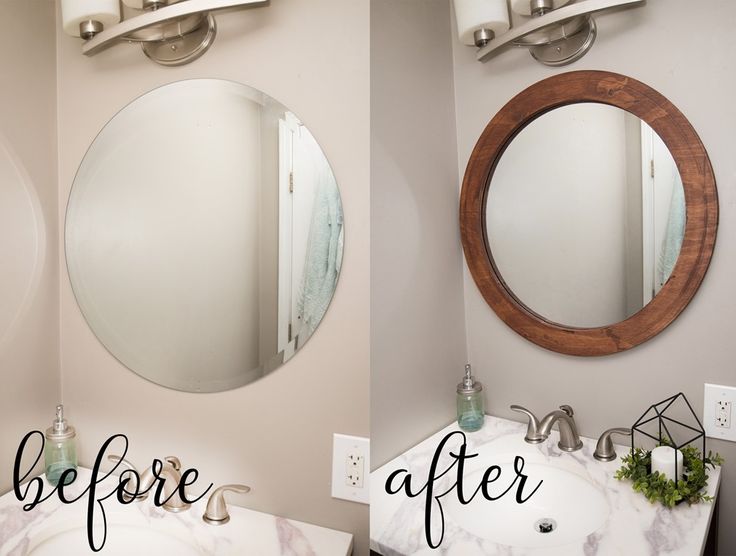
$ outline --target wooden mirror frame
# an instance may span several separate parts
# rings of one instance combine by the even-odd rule
[[[583,356],[598,356],[616,353],[635,347],[658,334],[680,314],[695,294],[705,275],[714,249],[718,220],[717,189],[709,157],[696,132],[682,113],[660,93],[633,78],[604,71],[574,71],[547,78],[522,91],[504,106],[486,127],[472,151],[464,177],[460,202],[460,222],[463,250],[472,276],[485,300],[504,322],[523,337],[546,349],[565,354]],[[686,222],[682,247],[671,276],[654,299],[632,316],[618,323],[594,328],[572,327],[550,321],[536,313],[515,296],[504,281],[492,258],[485,223],[489,187],[497,164],[509,144],[524,127],[543,114],[558,107],[583,102],[603,103],[628,111],[650,125],[667,146],[675,161],[682,180],[686,204]]]

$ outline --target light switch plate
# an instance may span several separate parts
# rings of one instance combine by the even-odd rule
[[[704,384],[704,401],[703,424],[707,437],[736,442],[736,424],[734,421],[735,416],[733,412],[736,405],[736,387],[708,384]]]
[[[332,497],[367,504],[369,503],[369,494],[370,446],[368,438],[358,437],[335,433],[333,439],[332,486],[331,493]]]

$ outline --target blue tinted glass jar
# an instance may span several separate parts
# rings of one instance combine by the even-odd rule
[[[45,458],[45,475],[51,485],[57,486],[63,472],[69,469],[77,469],[77,459],[75,439],[76,434],[74,428],[68,425],[63,416],[63,405],[58,405],[56,409],[56,418],[51,427],[46,430],[44,454]],[[71,479],[67,478],[66,484],[72,483]]]
[[[457,419],[459,427],[464,431],[469,432],[474,432],[480,429],[484,423],[484,407],[482,387],[481,383],[473,379],[470,365],[466,365],[465,370],[465,375],[462,382],[457,385]]]

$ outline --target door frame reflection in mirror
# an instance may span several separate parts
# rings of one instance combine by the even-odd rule
[[[464,176],[460,201],[460,228],[465,257],[473,279],[487,303],[506,324],[526,339],[549,350],[570,355],[587,356],[609,355],[632,348],[652,338],[674,321],[694,296],[704,277],[710,262],[715,244],[718,221],[718,204],[716,184],[711,164],[705,148],[689,121],[669,100],[652,88],[632,78],[611,72],[586,70],[559,74],[532,85],[511,99],[486,126],[472,152]],[[600,327],[582,328],[549,321],[526,306],[508,287],[493,260],[486,231],[486,207],[491,180],[496,166],[508,145],[523,128],[540,116],[558,107],[583,102],[602,103],[626,110],[647,123],[662,139],[674,158],[683,183],[686,207],[686,222],[682,247],[672,274],[655,298],[635,314],[620,322]]]

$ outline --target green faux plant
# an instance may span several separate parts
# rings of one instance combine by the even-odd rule
[[[686,501],[690,504],[712,501],[713,497],[706,495],[703,491],[707,484],[706,464],[714,468],[724,462],[722,457],[709,451],[707,456],[704,460],[699,450],[693,446],[687,446],[681,449],[685,471],[685,478],[678,481],[669,480],[662,474],[658,472],[651,473],[651,451],[636,448],[622,459],[623,465],[615,474],[615,478],[619,480],[631,479],[634,491],[643,493],[650,502],[660,502],[665,506],[671,508],[678,504]]]

